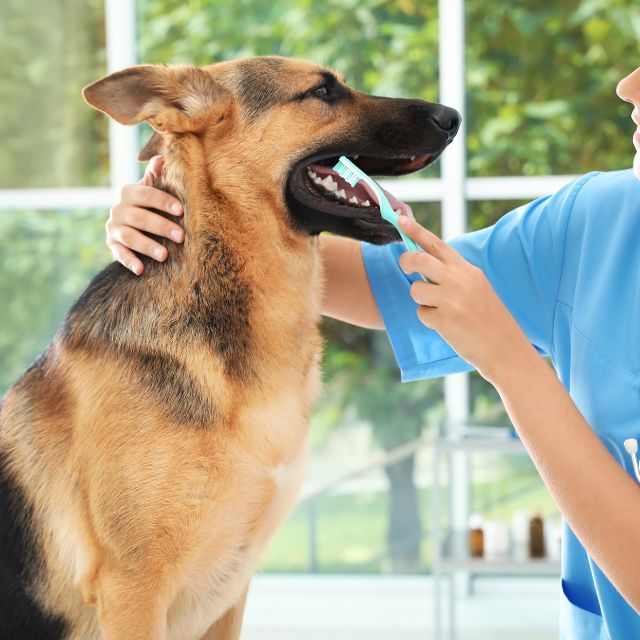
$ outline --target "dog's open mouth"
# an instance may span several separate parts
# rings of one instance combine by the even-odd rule
[[[377,201],[372,190],[361,180],[353,188],[332,168],[338,161],[339,155],[327,157],[310,157],[297,164],[290,176],[287,187],[287,200],[293,215],[312,233],[328,230],[354,237],[365,238],[373,242],[387,242],[399,239],[398,233],[391,224],[382,219]],[[396,158],[382,158],[360,155],[345,155],[369,176],[397,176],[419,171],[436,161],[440,152]],[[385,190],[385,194],[394,210],[400,215],[413,216],[410,206],[400,200]],[[345,224],[340,224],[340,219],[345,223],[349,220],[350,231]]]

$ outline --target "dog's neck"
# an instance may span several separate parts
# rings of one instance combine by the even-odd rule
[[[277,255],[304,252],[316,243],[314,239],[295,229],[288,223],[283,196],[256,185],[256,177],[241,174],[242,168],[218,158],[212,162],[207,158],[202,143],[194,136],[185,136],[164,148],[164,171],[155,186],[172,194],[183,203],[184,216],[170,218],[185,228],[185,246],[179,247],[167,242],[173,264],[185,275],[194,269],[201,270],[202,262],[208,260],[213,244],[221,243],[238,256],[263,254],[273,260]]]
[[[242,184],[240,176],[223,177],[212,172],[198,141],[184,142],[165,151],[163,177],[157,185],[172,193],[184,203],[184,216],[173,219],[184,226],[186,234],[184,245],[178,245],[166,240],[170,258],[166,264],[146,262],[154,278],[146,278],[151,295],[166,299],[167,292],[171,291],[170,313],[176,316],[166,324],[188,325],[195,334],[205,336],[220,354],[228,370],[241,379],[252,370],[250,354],[260,353],[261,362],[274,357],[273,367],[283,367],[281,360],[292,357],[291,368],[299,368],[297,351],[306,345],[320,318],[321,267],[316,238],[299,232],[288,225],[283,207],[273,195],[263,195],[254,183]],[[291,345],[291,354],[282,348],[282,343]],[[167,304],[159,299],[160,307]]]

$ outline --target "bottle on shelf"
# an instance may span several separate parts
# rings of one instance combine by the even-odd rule
[[[541,558],[545,557],[545,545],[544,522],[539,512],[535,512],[530,521],[529,528],[529,554],[531,558]]]
[[[483,557],[484,553],[484,541],[483,520],[481,514],[475,513],[470,515],[469,524],[469,544],[471,557],[478,558]]]
[[[510,542],[509,527],[507,523],[499,521],[485,521],[484,526],[484,557],[488,559],[503,559],[509,557],[510,547]]]

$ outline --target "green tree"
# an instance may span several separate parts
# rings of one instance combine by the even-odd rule
[[[0,5],[0,102],[3,106],[0,110],[0,188],[53,187],[107,185],[109,179],[107,125],[106,119],[94,110],[87,108],[81,96],[82,87],[106,72],[103,0],[1,0]]]
[[[629,109],[614,94],[616,82],[639,64],[640,10],[635,0],[563,0],[553,3],[528,0],[487,3],[480,0],[466,0],[466,33],[468,170],[471,175],[542,175],[628,168],[631,156]],[[339,69],[360,90],[392,96],[438,100],[437,0],[288,0],[138,0],[140,61],[206,63],[247,55],[277,54],[303,57]],[[107,119],[82,104],[81,86],[105,73],[103,0],[3,0],[0,4],[0,129],[0,188],[107,184]],[[0,243],[0,362],[2,391],[47,343],[71,302],[109,256],[104,244],[105,212],[1,212]],[[437,422],[441,408],[441,381],[401,385],[391,355],[378,344],[386,338],[332,323],[327,324],[326,391],[315,420],[320,430],[347,423],[340,415],[356,415],[370,422],[379,446],[386,449],[416,437],[425,424]],[[410,461],[402,468],[387,471],[392,486],[388,536],[416,538],[420,528]],[[500,399],[477,375],[472,382],[474,412],[499,417]],[[472,228],[487,227],[515,203],[472,203],[469,214]],[[414,207],[422,221],[438,233],[437,207]],[[395,555],[396,565],[413,561],[415,546]],[[437,176],[438,166],[428,169],[425,177]]]

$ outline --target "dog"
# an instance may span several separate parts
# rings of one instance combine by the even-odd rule
[[[70,310],[51,343],[7,392],[0,406],[0,637],[13,640],[238,640],[248,586],[269,539],[294,507],[303,472],[309,415],[320,388],[322,268],[317,238],[324,231],[381,244],[399,239],[373,203],[346,199],[318,183],[342,154],[355,158],[362,170],[378,176],[411,173],[433,163],[456,134],[460,118],[455,110],[422,101],[371,96],[351,88],[341,74],[313,63],[280,57],[258,57],[217,63],[206,67],[140,65],[116,72],[84,88],[87,103],[123,124],[149,123],[154,131],[139,159],[164,154],[164,172],[156,184],[184,202],[184,217],[173,219],[186,228],[185,244],[168,246],[170,257],[164,265],[145,258],[145,277],[138,278],[114,262],[95,277]]]

